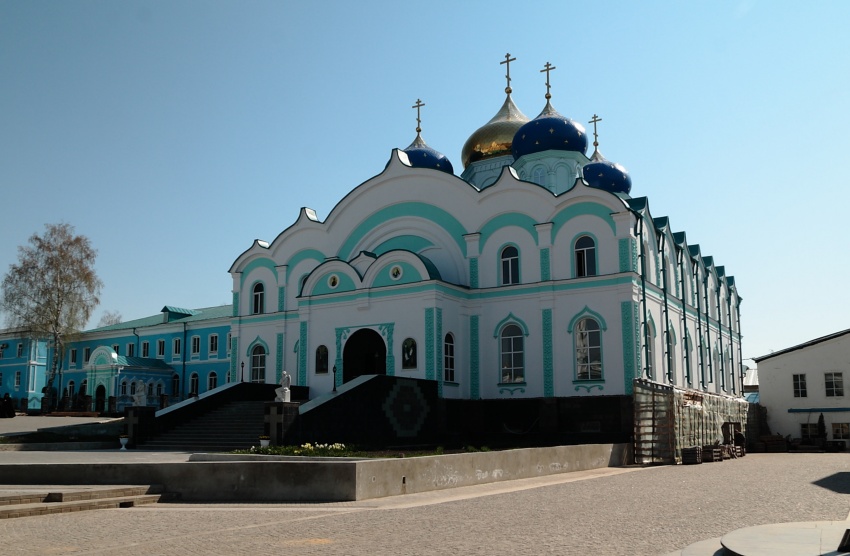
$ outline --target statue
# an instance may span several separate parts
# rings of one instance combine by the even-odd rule
[[[275,401],[282,402],[290,402],[290,394],[291,376],[285,371],[284,371],[281,378],[281,386],[275,390],[276,396]]]
[[[136,386],[136,391],[133,397],[133,406],[147,406],[147,400],[145,382],[139,381]]]

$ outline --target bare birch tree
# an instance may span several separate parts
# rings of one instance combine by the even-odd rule
[[[47,381],[46,395],[52,395],[53,383],[64,354],[65,343],[85,326],[98,303],[102,283],[94,269],[96,253],[87,237],[75,234],[73,225],[65,223],[55,224],[46,224],[43,235],[32,234],[27,245],[18,246],[18,262],[11,265],[2,282],[2,298],[0,304],[5,312],[8,326],[27,329],[34,338],[47,338],[52,344],[52,360]]]
[[[110,311],[108,310],[103,313],[99,321],[98,320],[97,328],[118,324],[122,322],[123,317],[119,311]]]

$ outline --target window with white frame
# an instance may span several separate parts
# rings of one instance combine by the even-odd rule
[[[514,324],[508,324],[502,330],[500,336],[500,358],[501,362],[500,379],[500,383],[513,383],[525,381],[524,372],[524,337],[521,328]]]
[[[328,348],[324,345],[320,345],[316,351],[316,355],[315,372],[318,374],[328,374],[329,361]]]
[[[84,363],[88,363],[90,358],[91,352],[91,348],[87,347],[85,348],[84,349]]]
[[[15,376],[14,387],[16,388],[20,388],[21,384],[21,371],[17,371],[15,372]]]
[[[501,285],[511,285],[519,283],[519,254],[517,248],[514,246],[509,245],[504,248],[501,253]]]
[[[113,351],[118,355],[120,355],[120,348],[119,344],[113,344],[112,347]]]
[[[647,357],[646,365],[647,373],[649,378],[654,379],[655,375],[654,354],[655,332],[653,327],[647,324],[648,332],[648,336],[646,342],[646,359]]]
[[[71,381],[69,381],[66,387],[67,389],[69,399],[73,399],[75,394],[75,383],[72,379]]]
[[[195,357],[199,356],[200,352],[200,336],[193,336],[191,339],[191,356]]]
[[[850,439],[850,423],[832,423],[832,434],[833,440],[843,440]]]
[[[259,282],[254,285],[252,292],[253,292],[253,297],[252,314],[260,314],[264,313],[264,288],[263,283]]]
[[[806,374],[793,374],[792,377],[793,389],[793,393],[795,398],[803,397],[807,397]]]
[[[195,395],[199,394],[199,377],[197,373],[193,372],[190,376],[189,383],[189,388],[190,394]]]
[[[574,250],[575,270],[575,277],[581,277],[593,276],[597,275],[596,266],[595,241],[590,237],[585,235],[581,237],[576,241]]]
[[[172,353],[174,358],[178,358],[181,356],[182,350],[182,343],[180,338],[174,338],[173,341],[173,351]]]
[[[218,358],[218,334],[211,334],[209,337],[209,347],[208,352],[209,350],[208,357],[211,358]]]
[[[251,382],[258,383],[265,383],[266,361],[266,353],[264,348],[260,345],[253,347],[251,361]]]
[[[818,432],[816,423],[802,423],[801,426],[801,438],[804,440],[810,440],[818,438]]]
[[[129,357],[134,357],[135,355],[135,344],[133,343],[128,343],[126,347],[127,355]]]
[[[24,344],[22,343],[18,343],[17,346],[17,358],[19,358],[23,357],[23,352]]]
[[[162,358],[164,357],[165,353],[165,341],[161,339],[157,340],[157,357]]]
[[[531,181],[537,184],[542,186],[546,186],[546,172],[545,168],[541,166],[536,166],[532,173],[532,177]]]
[[[154,395],[154,383],[150,382],[152,383],[148,383],[147,388],[147,396],[151,399]]]
[[[600,327],[596,320],[590,317],[581,319],[575,326],[574,333],[576,368],[576,380],[602,380],[603,376],[601,340],[601,332]]]
[[[211,390],[216,388],[218,383],[217,374],[215,371],[213,371],[209,373],[208,378],[208,385],[207,390]]]
[[[455,347],[453,335],[451,333],[447,333],[444,340],[444,382],[455,382]]]
[[[126,380],[122,380],[120,387],[120,395],[123,396],[127,396],[127,389],[128,391],[127,384],[127,380],[125,379]]]
[[[156,396],[159,397],[163,394],[163,385],[161,382],[157,382],[156,385]]]
[[[142,357],[145,358],[149,357],[150,353],[149,347],[150,345],[148,341],[144,341],[143,343],[142,341]]]
[[[76,364],[77,362],[77,350],[78,349],[74,348],[70,350],[70,363],[72,364]]]
[[[839,372],[826,372],[825,377],[826,397],[844,397],[843,382],[843,373]]]
[[[227,337],[227,341],[226,348],[227,356],[229,357],[231,353],[232,339],[232,334],[228,333]]]
[[[179,396],[180,392],[180,376],[176,373],[172,375],[172,396]]]

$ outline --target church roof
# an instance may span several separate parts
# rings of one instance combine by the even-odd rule
[[[232,316],[233,305],[222,305],[220,306],[190,310],[182,309],[178,309],[178,311],[190,311],[193,313],[177,318],[172,318],[167,322],[196,322],[215,319]],[[158,314],[107,326],[91,329],[86,332],[103,332],[132,329],[158,325],[163,323],[162,311]],[[170,307],[170,306],[163,307],[163,312]],[[176,311],[171,314],[178,314]]]

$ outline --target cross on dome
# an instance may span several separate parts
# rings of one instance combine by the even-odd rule
[[[553,70],[558,69],[554,66],[553,66],[547,61],[545,65],[543,70],[540,70],[541,73],[546,72],[546,93],[545,97],[547,100],[551,99],[550,88],[550,72]]]
[[[594,133],[594,140],[593,144],[596,149],[598,147],[598,143],[597,122],[603,121],[595,113],[592,118],[588,123],[592,123],[594,128],[593,135]]]
[[[504,91],[509,95],[512,91],[510,84],[511,80],[509,67],[511,62],[516,60],[516,58],[511,58],[509,53],[506,53],[504,61],[500,62],[500,65],[505,63],[506,67],[506,75],[507,85]]]
[[[421,132],[421,117],[420,108],[426,105],[419,99],[417,99],[416,104],[412,108],[417,108],[417,123],[416,132],[419,133]]]

